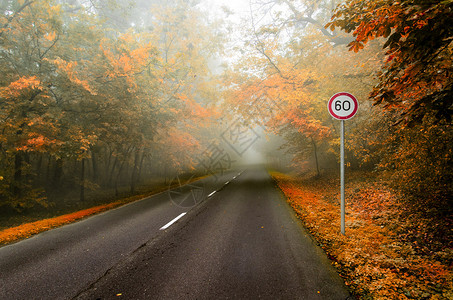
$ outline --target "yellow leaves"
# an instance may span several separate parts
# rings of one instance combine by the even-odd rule
[[[90,150],[91,145],[92,145],[96,142],[98,138],[97,135],[93,134],[88,134],[84,133],[81,129],[77,128],[73,128],[71,132],[70,133],[70,138],[75,148],[74,150],[79,154],[79,158],[84,157],[84,155],[87,155],[87,151]]]
[[[162,161],[167,166],[171,166],[177,169],[183,167],[191,166],[191,163],[194,158],[194,154],[200,147],[199,141],[192,135],[188,132],[187,128],[174,126],[157,131],[156,139],[159,141],[158,145],[165,154]]]
[[[189,97],[189,94],[178,93],[174,95],[174,99],[181,101],[182,104],[183,102],[183,110],[180,111],[186,113],[185,117],[206,118],[210,117],[213,113],[211,110],[206,108],[195,100],[193,97]]]
[[[69,75],[72,75],[74,71],[74,69],[77,65],[77,63],[76,61],[72,62],[68,62],[60,58],[57,58],[54,60],[53,61],[57,67],[61,70],[62,70]]]
[[[235,79],[237,84],[231,88],[226,97],[229,104],[235,108],[247,118],[252,118],[263,124],[274,127],[269,129],[275,129],[279,128],[283,125],[291,124],[303,133],[308,135],[313,132],[324,132],[322,124],[319,120],[318,99],[316,92],[319,81],[318,73],[312,69],[308,68],[296,68],[289,62],[283,59],[281,60],[279,67],[280,72],[273,72],[264,78],[250,78],[246,79],[242,78]],[[322,105],[323,110],[326,105]]]

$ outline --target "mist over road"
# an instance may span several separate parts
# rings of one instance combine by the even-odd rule
[[[249,169],[239,175],[239,171],[227,174],[216,179],[212,178],[204,179],[205,199],[192,209],[178,206],[164,193],[88,219],[80,222],[41,234],[17,244],[0,248],[0,299],[119,299],[257,299],[346,299],[349,295],[343,282],[333,269],[322,251],[309,238],[267,173],[264,169]]]

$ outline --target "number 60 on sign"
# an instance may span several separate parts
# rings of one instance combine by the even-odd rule
[[[352,118],[356,113],[358,109],[358,102],[356,98],[352,94],[344,92],[336,94],[332,96],[328,103],[328,109],[331,116],[339,120],[346,120]]]

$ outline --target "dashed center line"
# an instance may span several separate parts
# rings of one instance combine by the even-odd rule
[[[164,230],[171,226],[173,224],[181,218],[187,213],[185,212],[183,213],[182,213],[171,221],[162,227],[161,226],[160,230]],[[215,194],[218,191],[213,191],[207,196],[208,198]],[[237,176],[240,176],[242,172],[235,176],[234,176],[232,180],[233,180],[237,178]],[[230,183],[230,181],[228,181],[223,185],[226,185]]]
[[[171,226],[174,223],[181,218],[187,213],[185,212],[183,213],[182,213],[171,221],[162,227],[161,226],[160,230],[164,230]]]

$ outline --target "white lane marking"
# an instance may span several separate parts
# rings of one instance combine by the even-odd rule
[[[183,213],[182,213],[174,219],[162,227],[161,226],[160,230],[164,230],[171,226],[174,223],[181,218],[187,213],[185,212]]]
[[[215,191],[214,191],[207,196],[210,197],[215,193],[217,192]]]
[[[230,183],[230,181],[228,181],[224,184],[226,185]]]

